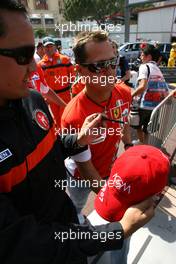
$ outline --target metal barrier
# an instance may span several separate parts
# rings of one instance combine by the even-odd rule
[[[176,67],[159,67],[163,75],[165,80],[166,80],[167,83],[175,83],[176,81]]]
[[[148,140],[148,144],[161,148],[163,147],[170,134],[172,133],[173,129],[176,129],[176,96],[173,95],[176,93],[176,90],[175,90],[169,94],[153,111],[148,125],[148,129],[149,135]],[[176,146],[176,142],[175,144],[174,149]]]

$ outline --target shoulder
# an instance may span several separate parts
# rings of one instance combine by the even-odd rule
[[[61,63],[67,64],[71,64],[70,58],[68,56],[61,54],[58,53],[58,58],[61,58],[59,59],[63,62]]]
[[[31,89],[29,91],[29,96],[23,99],[24,101],[27,100],[31,100],[40,101],[38,102],[42,101],[43,103],[44,100],[40,93],[35,90]]]
[[[76,81],[78,82],[73,83],[72,88],[71,86],[72,92],[74,95],[75,95],[82,91],[84,89],[85,85],[85,83],[81,82],[81,80]]]
[[[52,120],[47,104],[46,105],[45,101],[39,92],[35,90],[31,89],[30,89],[28,97],[22,99],[22,102],[23,106],[29,114],[30,114],[37,110],[41,110],[44,111],[45,115],[46,113],[47,115],[51,121],[53,121]]]
[[[65,108],[62,116],[62,123],[63,121],[68,122],[70,122],[76,119],[81,117],[81,111],[83,107],[85,100],[85,96],[83,92],[82,91],[70,101]]]
[[[147,66],[149,63],[148,64],[144,63],[145,64],[141,64],[139,68],[139,71],[146,71],[147,73]]]
[[[149,67],[150,70],[150,66],[147,66],[149,64],[144,63],[146,64],[141,64],[139,68],[139,71],[138,80],[144,79],[148,79],[148,67]]]
[[[120,83],[116,83],[113,91],[115,95],[119,96],[119,99],[124,99],[126,101],[131,101],[131,87],[127,86],[124,82],[118,82]]]
[[[117,92],[129,94],[131,94],[131,87],[127,86],[124,82],[120,81],[121,82],[117,82],[115,85],[114,90]]]

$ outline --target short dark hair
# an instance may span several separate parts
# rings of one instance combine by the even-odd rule
[[[150,45],[148,45],[144,48],[142,49],[142,53],[143,52],[145,56],[150,55],[151,55],[153,61],[157,62],[161,56],[161,54],[158,48],[156,48],[152,45],[148,44]]]
[[[85,52],[85,47],[86,43],[90,42],[91,41],[97,42],[101,42],[105,41],[109,39],[108,37],[108,33],[102,30],[98,30],[100,31],[91,31],[93,32],[88,31],[82,32],[77,35],[75,39],[75,43],[73,49],[74,54],[75,58],[75,62],[79,64],[83,63],[86,61],[87,57],[86,50]]]
[[[3,18],[1,14],[3,14],[3,11],[12,11],[21,13],[25,15],[27,15],[27,11],[24,5],[20,3],[16,0],[0,0],[0,37],[5,35],[6,34],[6,30],[5,25]]]
[[[36,48],[40,48],[43,47],[43,43],[39,41],[36,46]]]

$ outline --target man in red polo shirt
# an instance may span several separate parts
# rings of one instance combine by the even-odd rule
[[[118,147],[122,138],[126,148],[131,145],[131,140],[128,122],[128,115],[131,102],[131,93],[130,88],[123,83],[116,83],[116,72],[117,60],[111,43],[105,31],[99,31],[97,32],[91,32],[81,35],[77,39],[74,49],[75,57],[79,72],[82,77],[82,80],[86,83],[85,87],[66,107],[63,114],[61,123],[63,128],[71,129],[75,128],[77,129],[81,128],[84,118],[93,113],[103,113],[110,119],[116,121],[106,121],[106,129],[100,128],[99,131],[101,135],[97,135],[97,139],[95,144],[90,145],[92,159],[84,162],[78,163],[77,164],[79,172],[76,172],[76,176],[90,180],[90,186],[96,192],[100,189],[95,187],[91,184],[96,180],[106,179],[109,175],[113,162],[117,156]],[[90,189],[81,188],[78,193],[75,187],[70,189],[71,196],[77,208],[78,212],[80,212],[87,198]],[[67,164],[69,169],[70,165],[68,160]]]

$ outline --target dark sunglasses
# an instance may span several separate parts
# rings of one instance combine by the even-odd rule
[[[33,46],[23,46],[25,47],[21,47],[12,49],[4,49],[0,48],[0,55],[14,58],[17,63],[17,64],[21,65],[25,65],[30,64],[32,60],[34,55],[35,47]]]
[[[118,64],[118,57],[114,57],[116,58],[113,58],[109,60],[102,61],[93,63],[82,63],[81,65],[88,68],[90,72],[95,73],[100,73],[102,69],[107,69],[110,65],[112,69],[115,69]]]

